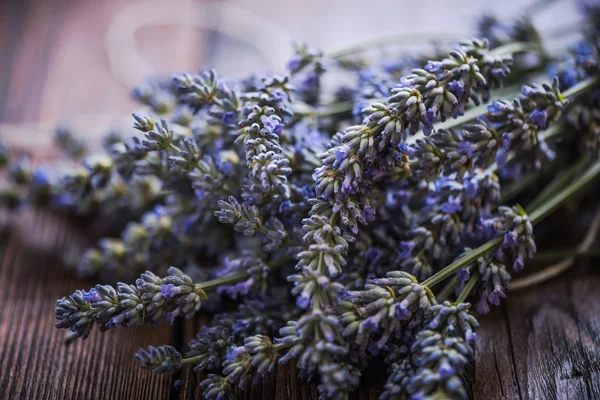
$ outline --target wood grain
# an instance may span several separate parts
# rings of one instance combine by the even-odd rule
[[[61,257],[65,244],[85,237],[87,229],[51,214],[27,210],[16,216],[0,210],[0,399],[194,399],[202,397],[199,382],[205,377],[186,369],[172,378],[159,377],[138,368],[132,357],[138,348],[149,345],[172,344],[183,350],[204,322],[206,317],[154,329],[123,329],[101,334],[94,332],[88,340],[65,344],[64,331],[55,330],[54,306],[56,298],[94,283],[79,280],[62,266]],[[600,399],[600,270],[591,261],[556,279],[525,292],[511,293],[503,305],[482,318],[475,364],[466,378],[474,399]],[[0,120],[6,122],[59,121],[74,114],[96,112],[123,116],[136,107],[127,97],[128,89],[111,76],[103,49],[103,35],[112,15],[129,0],[96,1],[56,0],[49,2],[30,0],[0,1]],[[148,58],[159,59],[161,54],[156,44],[161,39],[178,43],[172,57],[159,68],[194,68],[202,64],[207,35],[186,28],[182,31],[163,28],[140,33],[141,52]],[[276,372],[241,397],[248,399],[318,399],[316,385],[297,380],[295,365],[279,366]],[[385,366],[379,361],[366,372],[354,399],[376,399],[385,379]]]

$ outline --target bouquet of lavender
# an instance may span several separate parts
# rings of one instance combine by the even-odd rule
[[[373,50],[369,43],[328,54],[299,44],[285,75],[254,76],[242,81],[227,80],[212,70],[149,80],[135,90],[133,96],[148,107],[147,114],[134,114],[132,124],[141,133],[129,139],[110,134],[101,154],[88,154],[85,144],[66,129],[58,129],[55,140],[74,159],[72,168],[51,170],[32,167],[27,159],[17,158],[4,145],[0,150],[0,165],[7,167],[8,182],[0,192],[3,204],[18,208],[24,201],[87,218],[110,218],[123,227],[120,237],[101,238],[98,247],[84,251],[73,261],[79,274],[108,282],[61,298],[56,303],[57,326],[85,339],[96,328],[102,332],[119,327],[139,327],[193,317],[204,309],[213,316],[184,350],[165,345],[140,350],[135,356],[141,367],[159,374],[172,374],[187,366],[208,374],[202,385],[206,399],[229,399],[282,364],[295,362],[301,378],[316,380],[322,399],[345,399],[360,383],[361,374],[374,357],[384,357],[389,375],[380,399],[468,397],[461,378],[476,345],[478,323],[473,313],[485,313],[505,297],[513,271],[521,271],[536,252],[534,227],[562,205],[597,185],[600,177],[600,25],[592,18],[585,28],[585,40],[566,54],[548,54],[531,23],[523,19],[508,27],[488,17],[480,25],[479,39],[466,40],[421,58],[401,55],[383,60],[363,57],[363,50]],[[545,188],[534,199],[528,187]]]

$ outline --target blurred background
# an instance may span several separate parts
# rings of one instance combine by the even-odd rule
[[[0,137],[11,145],[22,146],[36,153],[48,151],[56,124],[66,123],[93,142],[112,128],[131,125],[130,115],[140,107],[128,96],[134,86],[150,75],[168,75],[174,72],[195,71],[203,67],[217,68],[225,76],[241,77],[253,72],[282,71],[292,51],[291,42],[306,42],[321,48],[332,48],[364,39],[393,34],[440,33],[442,37],[472,37],[481,15],[494,15],[507,23],[529,11],[535,24],[543,33],[556,27],[576,23],[581,17],[582,2],[571,0],[539,1],[505,0],[501,1],[459,0],[450,2],[441,0],[378,0],[369,2],[354,0],[147,0],[0,0]],[[564,41],[577,39],[565,34]]]

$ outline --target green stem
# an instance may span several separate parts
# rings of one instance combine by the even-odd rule
[[[239,272],[211,280],[194,285],[197,289],[208,290],[216,288],[220,286],[238,283],[249,277],[249,274],[245,272]]]
[[[347,45],[343,45],[336,48],[332,48],[325,51],[325,56],[331,58],[339,58],[368,50],[392,45],[409,44],[416,44],[426,42],[432,42],[439,41],[440,38],[444,38],[447,42],[454,38],[454,36],[450,34],[440,33],[419,33],[415,34],[399,34],[372,38],[360,42]]]
[[[478,272],[474,272],[471,276],[469,280],[459,295],[456,301],[455,300],[455,304],[459,304],[465,301],[465,300],[468,296],[475,285],[478,281],[480,277]]]
[[[555,195],[545,203],[531,212],[529,216],[531,223],[534,225],[540,222],[554,211],[567,200],[584,188],[600,175],[600,162],[596,162],[582,175],[571,184]],[[500,235],[475,249],[463,257],[455,261],[426,280],[421,283],[425,286],[431,287],[450,276],[461,268],[470,264],[482,256],[494,250],[500,246],[503,240],[503,235]]]
[[[517,54],[529,52],[534,51],[543,51],[543,49],[540,45],[536,43],[522,42],[514,42],[501,46],[489,51],[489,55],[494,56],[505,54]]]
[[[544,201],[550,195],[566,185],[589,161],[588,157],[584,156],[559,174],[546,186],[538,196],[528,204],[527,208],[531,210],[538,208]]]
[[[455,261],[426,280],[421,283],[425,286],[431,287],[448,277],[461,268],[472,263],[480,257],[492,251],[501,245],[503,241],[503,236],[501,235],[473,250],[463,257]]]
[[[595,86],[600,82],[600,76],[595,76],[597,77],[589,78],[580,82],[563,93],[563,97],[569,99],[567,98],[572,98],[584,93]]]
[[[551,250],[537,253],[534,257],[533,261],[546,261],[564,258],[574,257],[577,258],[595,258],[600,257],[600,249],[593,249],[581,251],[575,248],[568,248],[566,249]]]
[[[446,284],[446,285],[439,293],[436,297],[437,301],[441,302],[447,299],[454,291],[461,281],[457,278],[454,278]]]
[[[600,175],[600,161],[593,164],[588,170],[570,185],[549,200],[549,201],[530,212],[529,216],[531,223],[535,225],[544,219],[558,208],[563,203],[588,185]]]
[[[275,351],[279,351],[292,346],[294,344],[290,343],[280,343],[273,345],[273,350]]]
[[[310,112],[305,115],[312,116],[317,118],[321,118],[345,113],[351,111],[354,105],[354,101],[345,101],[343,102],[339,102],[328,105],[324,110],[318,111]]]

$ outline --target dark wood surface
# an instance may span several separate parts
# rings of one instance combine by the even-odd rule
[[[65,245],[86,236],[82,227],[45,212],[26,210],[16,215],[0,214],[0,399],[193,399],[202,396],[198,383],[203,377],[186,370],[176,377],[159,377],[138,368],[132,356],[139,347],[172,343],[182,349],[202,324],[202,319],[153,329],[122,329],[102,334],[94,332],[87,341],[77,340],[65,345],[64,332],[55,329],[54,305],[57,298],[92,284],[79,280],[64,268],[60,260]],[[558,278],[524,292],[511,293],[501,307],[482,317],[475,363],[468,377],[469,387],[475,399],[600,399],[600,270],[594,262],[589,262]],[[57,122],[66,116],[82,113],[125,115],[136,106],[127,98],[128,88],[111,78],[103,49],[103,34],[113,14],[126,0],[106,2],[7,0],[0,3],[0,121],[17,123],[39,121]],[[278,368],[276,373],[249,391],[247,399],[317,399],[316,387],[297,380],[294,365]],[[356,397],[360,399],[376,399],[385,378],[384,367],[368,370]],[[198,35],[194,50],[201,58],[206,38],[200,32],[185,32]],[[182,66],[195,65],[186,52],[180,52]],[[30,131],[32,143],[49,132]],[[140,41],[152,44],[152,31]],[[160,35],[182,35],[164,29]],[[50,152],[38,148],[39,155]],[[11,141],[1,130],[0,136]]]

